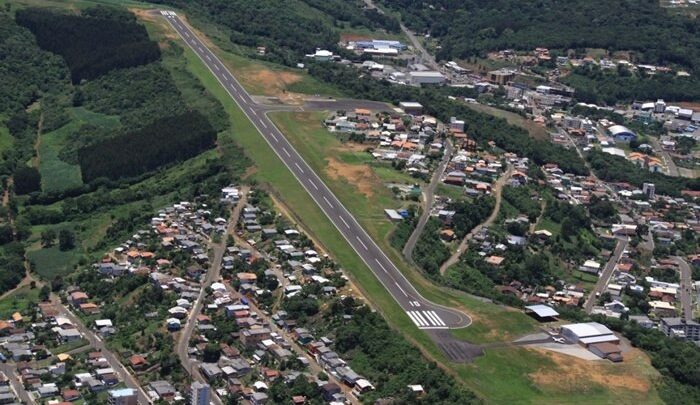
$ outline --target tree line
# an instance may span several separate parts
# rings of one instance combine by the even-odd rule
[[[626,182],[634,186],[641,188],[644,182],[650,182],[655,184],[657,193],[672,196],[680,196],[682,190],[686,189],[695,190],[700,190],[700,179],[691,179],[680,177],[673,177],[660,173],[651,173],[647,168],[642,168],[620,156],[615,156],[596,150],[592,150],[587,154],[587,159],[590,163],[592,168],[600,179],[610,182]]]
[[[17,23],[31,30],[41,48],[62,56],[68,65],[73,83],[78,83],[85,79],[93,79],[114,69],[143,65],[160,59],[160,52],[156,43],[150,40],[145,28],[137,23],[133,17],[128,17],[129,12],[112,10],[108,13],[102,11],[87,13],[83,15],[63,14],[40,8],[28,8],[17,11],[15,19]]]
[[[206,118],[198,112],[188,112],[182,114],[160,119],[139,130],[107,139],[95,144],[81,148],[78,152],[78,158],[84,181],[89,182],[102,177],[114,179],[139,175],[157,168],[162,165],[184,160],[194,156],[214,146],[216,138],[216,133]]]
[[[679,65],[694,69],[700,66],[700,20],[672,13],[661,7],[658,0],[627,1],[623,0],[569,0],[565,2],[554,0],[542,0],[535,2],[526,2],[515,0],[466,0],[462,1],[444,0],[380,0],[383,5],[401,14],[402,20],[412,29],[439,38],[441,47],[437,54],[440,59],[464,58],[474,56],[485,56],[487,52],[505,49],[530,50],[539,47],[567,50],[572,49],[599,48],[611,51],[631,51],[635,60],[642,62]]]

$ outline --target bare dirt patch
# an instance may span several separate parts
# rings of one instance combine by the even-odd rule
[[[368,35],[354,34],[347,33],[345,34],[341,34],[340,38],[341,42],[346,42],[368,40],[372,39],[372,37]]]
[[[672,104],[676,104],[684,108],[692,109],[696,111],[699,110],[700,110],[700,102],[675,102]]]
[[[299,104],[303,103],[303,95],[286,91],[287,86],[291,85],[300,81],[302,77],[297,73],[282,71],[275,71],[258,66],[255,68],[248,68],[238,69],[237,73],[240,75],[242,81],[252,88],[252,91],[261,95],[278,97],[281,102],[288,104]]]
[[[177,40],[179,37],[176,32],[169,27],[165,19],[160,17],[152,12],[148,10],[137,8],[129,8],[129,11],[133,13],[139,20],[152,23],[157,26],[159,30],[163,37],[169,40]],[[168,43],[161,40],[158,44],[161,49],[165,49],[169,47]]]
[[[345,142],[338,150],[342,152],[364,152],[371,146],[364,144],[353,142]]]
[[[357,188],[361,193],[370,198],[374,195],[374,190],[379,180],[369,166],[363,165],[355,165],[343,163],[334,158],[328,158],[327,163],[326,171],[329,177],[335,180],[342,178]]]
[[[607,361],[588,361],[542,349],[533,349],[543,354],[555,363],[557,367],[548,367],[529,374],[530,378],[537,384],[544,387],[553,387],[558,390],[570,391],[586,389],[589,384],[593,383],[613,390],[618,389],[623,389],[641,392],[647,392],[652,388],[648,377],[634,372],[629,368],[635,366],[628,364],[638,361],[647,361],[636,349],[625,354],[625,362],[620,364],[614,364]]]

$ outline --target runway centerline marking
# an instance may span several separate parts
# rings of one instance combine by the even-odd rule
[[[326,196],[323,196],[323,198],[327,205],[330,205],[328,206],[333,207],[332,203],[328,200]]]
[[[359,236],[356,236],[356,238],[360,244],[364,247],[365,250],[368,250],[368,248],[365,243],[361,240]]]
[[[291,157],[291,155],[287,150],[287,149],[283,147],[282,149],[287,156],[290,157]]]

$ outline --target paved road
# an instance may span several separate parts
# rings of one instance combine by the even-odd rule
[[[265,114],[265,110],[260,108],[225,66],[206,46],[183,21],[172,12],[163,11],[164,16],[169,23],[209,69],[257,129],[265,140],[325,214],[402,308],[417,327],[425,330],[459,328],[471,325],[471,318],[462,312],[433,303],[422,297],[396,266],[377,245],[373,240],[318,176],[296,151],[290,143]],[[439,345],[440,340],[436,338]]]
[[[151,404],[152,402],[150,398],[145,392],[137,380],[119,360],[116,355],[108,349],[104,341],[89,328],[83,324],[82,320],[75,315],[64,305],[60,303],[60,299],[54,294],[52,294],[51,300],[61,312],[61,316],[67,317],[76,327],[94,349],[100,351],[119,378],[122,381],[130,388],[136,389],[138,398],[138,403],[142,405]]]
[[[451,141],[447,140],[443,158],[438,167],[435,171],[429,185],[425,190],[424,196],[425,202],[422,214],[414,230],[407,241],[402,251],[403,256],[410,262],[412,263],[412,253],[418,240],[424,229],[431,214],[434,201],[434,197],[435,191],[447,166],[452,156],[453,148]]]
[[[584,307],[586,314],[591,314],[593,307],[597,301],[597,296],[605,291],[614,271],[616,265],[629,242],[629,238],[619,238],[615,249],[612,255],[608,261],[594,288],[590,293],[585,303]]]
[[[693,282],[692,277],[692,271],[689,264],[683,259],[680,257],[676,256],[671,258],[675,261],[679,268],[680,276],[680,297],[682,312],[682,317],[687,321],[693,320],[692,287]]]
[[[25,389],[19,378],[16,367],[16,363],[12,362],[7,363],[0,363],[0,371],[4,373],[9,379],[11,389],[16,397],[24,404],[28,405],[32,405],[37,404],[32,394],[25,390]]]
[[[203,383],[208,383],[197,367],[197,362],[190,358],[188,354],[189,342],[196,324],[196,316],[200,314],[206,297],[206,288],[214,282],[219,281],[222,260],[226,250],[226,245],[229,233],[233,233],[236,224],[240,215],[240,212],[247,202],[248,191],[248,187],[242,187],[240,191],[241,198],[236,206],[233,210],[229,219],[228,225],[218,244],[212,244],[213,256],[210,266],[201,285],[200,293],[191,311],[185,327],[181,332],[177,342],[176,351],[182,365],[192,378]],[[217,394],[212,389],[211,396],[211,401],[217,405],[223,405],[223,402]]]
[[[667,167],[667,175],[675,177],[679,177],[680,173],[678,168],[674,161],[668,152],[662,148],[658,139],[653,136],[648,136],[648,140],[654,148],[654,152],[659,154]]]
[[[457,249],[448,260],[443,263],[440,268],[440,274],[444,274],[449,267],[457,263],[460,257],[468,247],[468,243],[475,234],[485,227],[489,227],[495,220],[500,212],[502,189],[506,182],[511,176],[514,169],[512,166],[508,166],[507,171],[495,182],[493,189],[493,194],[496,200],[494,208],[490,216],[482,223],[473,228],[463,239]]]

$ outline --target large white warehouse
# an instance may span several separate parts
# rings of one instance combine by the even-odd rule
[[[561,334],[569,340],[571,341],[580,343],[586,346],[596,343],[609,342],[614,343],[619,342],[619,338],[606,326],[596,322],[591,322],[587,323],[580,323],[561,326]]]

